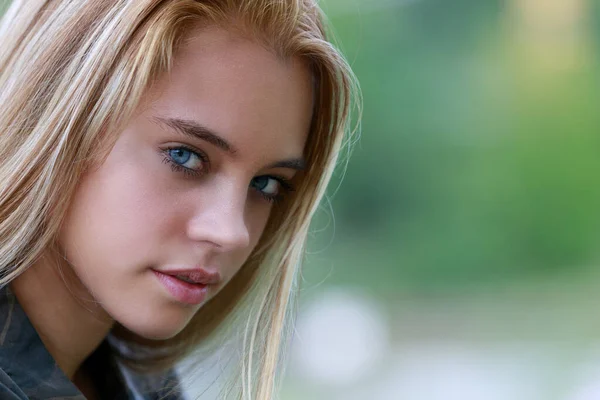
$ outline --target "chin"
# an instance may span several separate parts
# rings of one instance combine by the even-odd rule
[[[185,326],[177,328],[165,327],[153,327],[142,329],[143,330],[137,329],[136,330],[130,329],[130,330],[137,335],[145,339],[159,341],[167,340],[172,338],[182,331]]]
[[[165,340],[170,339],[177,335],[187,326],[193,315],[188,309],[187,312],[170,313],[166,312],[156,312],[146,318],[140,318],[139,314],[136,318],[115,319],[122,327],[139,337],[150,340]]]

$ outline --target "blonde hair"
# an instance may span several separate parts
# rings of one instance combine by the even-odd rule
[[[322,11],[312,0],[16,0],[5,13],[0,31],[0,178],[0,285],[9,283],[52,247],[73,193],[83,172],[107,154],[117,135],[136,109],[147,90],[158,77],[169,71],[178,47],[192,27],[202,23],[219,25],[258,40],[282,58],[297,57],[305,61],[314,76],[315,110],[305,152],[308,166],[294,195],[274,210],[257,248],[231,282],[196,314],[188,326],[174,338],[161,341],[144,340],[121,327],[114,328],[114,335],[132,347],[155,350],[144,357],[120,353],[122,361],[139,370],[157,370],[169,368],[227,327],[244,320],[243,374],[238,385],[243,398],[271,399],[281,358],[280,351],[288,336],[293,298],[310,222],[322,198],[348,134],[351,107],[358,92],[351,70],[344,59],[327,38]]]

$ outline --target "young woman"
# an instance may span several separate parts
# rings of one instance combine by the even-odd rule
[[[164,399],[181,397],[172,368],[199,347],[241,326],[243,349],[237,381],[226,393],[247,399],[271,399],[292,299],[310,221],[322,197],[345,137],[354,83],[349,67],[326,38],[321,12],[313,0],[13,0],[0,27],[0,321],[0,399]]]

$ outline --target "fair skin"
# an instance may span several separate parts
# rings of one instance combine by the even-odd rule
[[[265,227],[273,205],[266,197],[286,195],[286,190],[279,180],[292,180],[300,167],[312,113],[312,91],[309,71],[298,59],[282,60],[255,42],[229,33],[221,28],[211,27],[196,30],[178,53],[171,73],[161,78],[152,89],[134,117],[119,136],[106,160],[83,177],[74,196],[58,240],[67,262],[59,269],[45,256],[10,285],[48,350],[68,377],[73,380],[81,364],[103,340],[116,321],[143,338],[166,339],[179,333],[203,304],[217,293],[239,270],[256,245]],[[188,304],[175,297],[157,277],[156,271],[197,267],[219,276],[217,281],[207,285],[207,297],[199,304]],[[205,127],[202,138],[184,134],[180,131],[195,124]],[[206,129],[220,137],[221,141],[205,134]]]

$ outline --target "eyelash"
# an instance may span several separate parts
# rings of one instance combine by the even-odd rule
[[[268,201],[272,203],[277,204],[284,200],[287,194],[295,191],[295,187],[292,185],[291,181],[285,178],[278,176],[268,175],[264,176],[278,181],[280,187],[280,191],[275,195],[269,195],[257,189],[255,189],[261,197]]]
[[[206,173],[210,170],[210,162],[208,158],[205,154],[184,145],[179,145],[166,148],[162,151],[163,157],[163,162],[171,167],[172,172],[182,173],[189,177],[199,177]],[[283,177],[272,175],[265,175],[264,177],[276,180],[280,186],[280,193],[273,195],[269,195],[264,192],[257,189],[254,189],[261,197],[270,202],[276,204],[281,202],[285,197],[285,193],[294,192],[295,188],[291,181]],[[183,149],[190,152],[198,157],[206,167],[201,170],[196,170],[185,167],[175,162],[169,154],[170,151]]]
[[[208,157],[203,153],[193,149],[184,145],[180,145],[176,146],[172,146],[167,148],[162,151],[163,157],[163,162],[170,165],[171,169],[175,172],[179,172],[184,174],[190,177],[198,177],[202,175],[210,170],[210,163]],[[185,167],[179,164],[173,160],[169,153],[169,152],[173,150],[184,150],[189,152],[197,156],[201,161],[203,165],[202,170],[196,170]]]

